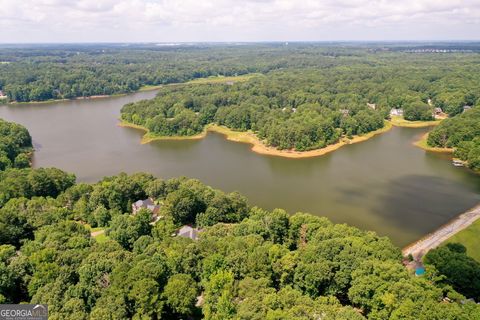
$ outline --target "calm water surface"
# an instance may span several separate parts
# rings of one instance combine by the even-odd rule
[[[44,104],[8,106],[0,106],[0,117],[23,124],[28,128],[33,138],[35,147],[34,167],[57,167],[76,174],[79,181],[95,182],[107,175],[114,175],[122,171],[130,173],[141,171],[150,172],[162,178],[185,176],[197,178],[209,185],[228,191],[236,190],[247,196],[251,204],[270,209],[278,207],[293,212],[301,211],[329,217],[334,222],[350,224],[390,236],[396,244],[402,246],[435,229],[460,213],[476,205],[480,200],[480,177],[471,173],[466,169],[453,167],[448,156],[428,153],[411,145],[412,141],[427,130],[419,129],[395,128],[389,132],[363,143],[348,146],[321,157],[305,159],[289,159],[260,155],[250,152],[248,145],[226,141],[220,134],[209,134],[204,140],[190,141],[165,141],[140,145],[141,131],[117,126],[120,109],[125,103],[153,97],[156,92],[142,92],[127,96],[93,100],[83,100]]]

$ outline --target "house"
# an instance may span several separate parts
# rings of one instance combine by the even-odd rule
[[[444,112],[443,111],[441,108],[437,107],[435,108],[434,109],[434,115],[440,115]]]
[[[227,81],[226,84],[227,85],[231,86],[234,85],[234,81]]]
[[[473,108],[471,107],[473,106],[469,106],[465,105],[464,107],[463,105],[463,112],[465,112]]]
[[[341,109],[339,110],[343,115],[344,116],[348,116],[349,114],[349,110],[347,109]]]
[[[375,110],[376,110],[376,104],[367,103],[367,106],[372,109]]]
[[[396,108],[392,108],[390,112],[390,115],[393,116],[403,116],[403,109],[399,108],[398,109]]]
[[[146,209],[151,211],[152,213],[152,221],[157,219],[160,208],[160,205],[156,205],[151,197],[147,199],[143,200],[139,200],[133,203],[132,206],[132,211],[133,215],[137,214],[141,209]]]
[[[2,92],[4,91],[0,90],[0,99],[4,99],[8,97]]]
[[[190,227],[192,226],[184,226],[177,232],[177,236],[183,237],[185,238],[189,238],[193,240],[198,240],[199,236],[199,233],[202,231],[199,229]]]

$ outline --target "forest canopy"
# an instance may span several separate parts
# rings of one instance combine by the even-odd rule
[[[0,48],[0,88],[8,97],[10,101],[40,101],[52,99],[65,99],[132,92],[146,86],[185,82],[193,79],[219,75],[230,76],[252,73],[267,74],[271,71],[297,69],[315,71],[319,73],[329,72],[333,69],[353,74],[357,83],[347,82],[352,92],[358,88],[361,96],[365,95],[363,82],[373,79],[377,87],[373,96],[368,97],[371,103],[386,105],[382,100],[389,99],[388,107],[415,104],[420,106],[430,98],[435,105],[451,115],[460,113],[463,105],[474,105],[478,98],[479,68],[479,53],[470,52],[441,54],[416,54],[383,44],[367,46],[348,44],[294,43],[287,45],[280,43],[234,45],[229,44],[207,45],[185,45],[169,47],[152,45],[62,45],[50,47],[35,46],[31,47]]]
[[[32,150],[32,140],[30,135],[26,128],[15,123],[8,122],[0,118],[0,171],[13,167],[18,168],[22,168],[29,167],[30,158],[29,154]]]
[[[95,184],[76,183],[74,176],[57,169],[8,168],[0,173],[0,193],[3,199],[0,205],[0,303],[48,303],[50,319],[312,319],[320,315],[326,319],[475,319],[480,313],[480,306],[466,299],[473,293],[458,285],[459,278],[454,275],[450,278],[451,266],[442,266],[443,253],[433,253],[425,277],[415,277],[401,264],[401,252],[387,238],[343,224],[334,224],[327,219],[304,213],[289,214],[280,208],[270,211],[250,206],[245,198],[236,192],[228,194],[205,185],[198,180],[183,178],[164,180],[145,173],[107,177]],[[132,203],[150,197],[158,205],[160,219],[152,222],[152,212],[144,209],[132,214]],[[177,231],[183,224],[198,228],[199,239],[178,236]],[[92,227],[106,231],[103,239],[94,235]],[[454,290],[466,293],[466,297]]]
[[[476,107],[461,114],[453,118],[444,120],[440,125],[436,127],[429,133],[428,140],[428,144],[433,147],[450,148],[454,148],[454,155],[462,160],[467,161],[469,167],[476,170],[480,170],[480,108]]]
[[[35,303],[48,303],[52,319],[124,319],[131,318],[168,319],[176,318],[209,319],[309,319],[320,313],[328,319],[473,319],[480,311],[476,304],[468,302],[439,276],[433,267],[425,277],[414,277],[401,263],[401,252],[386,238],[345,225],[331,223],[328,219],[300,213],[291,216],[281,209],[270,211],[248,206],[245,199],[237,194],[227,194],[187,178],[164,180],[141,173],[130,176],[123,174],[107,178],[96,184],[75,184],[57,197],[21,197],[9,200],[0,210],[0,266],[4,275],[0,288],[0,300],[4,303],[30,302]],[[152,225],[149,212],[142,211],[133,216],[129,206],[134,200],[153,195],[161,204],[162,219]],[[201,227],[200,239],[196,241],[174,235],[177,229],[185,223]],[[84,225],[88,222],[92,225],[105,227],[107,234],[106,240],[98,241]],[[450,303],[441,302],[444,297],[449,297]]]

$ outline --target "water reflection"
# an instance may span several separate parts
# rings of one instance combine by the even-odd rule
[[[29,129],[34,139],[36,151],[34,159],[34,167],[57,167],[76,174],[79,181],[96,181],[107,175],[113,175],[123,171],[131,173],[141,171],[150,172],[162,178],[185,176],[197,178],[210,185],[228,191],[239,191],[248,197],[251,203],[268,209],[285,208],[291,213],[301,211],[326,216],[335,222],[347,223],[388,235],[400,246],[420,237],[480,201],[480,177],[463,168],[454,168],[446,155],[427,153],[411,145],[416,137],[425,133],[427,129],[394,129],[389,132],[362,143],[346,146],[322,157],[302,159],[290,159],[259,155],[250,151],[251,146],[227,141],[221,134],[210,133],[203,140],[171,141],[159,141],[144,145],[140,144],[142,133],[135,129],[117,127],[119,112],[122,105],[128,102],[152,97],[154,92],[143,92],[128,96],[97,100],[71,101],[49,104],[0,107],[0,117],[23,124]]]

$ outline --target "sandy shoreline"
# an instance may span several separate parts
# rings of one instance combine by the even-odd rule
[[[244,132],[234,131],[226,127],[217,125],[208,125],[203,132],[192,136],[154,136],[144,127],[132,124],[122,121],[119,126],[132,128],[141,130],[146,133],[142,138],[141,143],[143,144],[158,140],[195,140],[204,138],[208,132],[215,132],[224,135],[227,140],[236,142],[245,143],[252,145],[251,150],[256,153],[264,155],[276,156],[288,158],[305,158],[321,156],[334,151],[346,145],[362,142],[367,140],[377,135],[387,132],[393,127],[387,120],[384,127],[377,130],[361,136],[355,136],[351,139],[343,138],[338,142],[323,148],[314,150],[306,151],[280,150],[267,146],[252,132]]]

